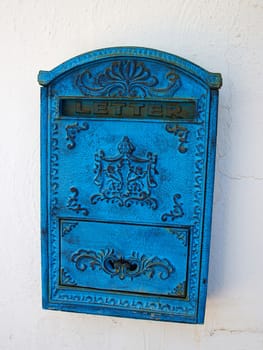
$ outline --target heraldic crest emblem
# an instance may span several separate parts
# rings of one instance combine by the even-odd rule
[[[157,187],[157,183],[155,177],[158,173],[156,168],[157,156],[151,152],[147,152],[146,157],[142,158],[137,157],[134,155],[135,147],[127,136],[124,136],[121,141],[117,146],[119,153],[112,157],[107,157],[104,151],[102,150],[95,154],[95,167],[94,171],[96,175],[94,181],[94,183],[100,188],[100,193],[96,194],[91,197],[91,203],[96,204],[100,201],[105,201],[108,203],[116,203],[121,207],[129,207],[134,204],[145,205],[153,209],[157,209],[157,200],[153,198],[151,192],[153,188]]]

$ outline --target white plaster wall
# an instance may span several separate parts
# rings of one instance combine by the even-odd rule
[[[263,220],[263,164],[262,160],[263,140],[263,117],[262,113],[263,93],[263,0],[257,0],[103,0],[0,0],[0,40],[1,46],[0,85],[0,144],[1,214],[0,275],[0,349],[51,350],[67,349],[72,350],[94,349],[107,350],[170,350],[174,349],[195,350],[204,349],[263,350],[263,276],[262,272]],[[196,326],[47,311],[41,310],[40,269],[39,199],[39,88],[36,81],[38,69],[50,69],[73,56],[97,48],[118,45],[134,45],[150,47],[168,51],[191,60],[209,70],[222,72],[224,83],[220,93],[218,144],[211,255],[206,321],[204,326]]]

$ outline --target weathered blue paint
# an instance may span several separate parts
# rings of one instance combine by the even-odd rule
[[[221,85],[221,74],[210,73],[190,62],[174,55],[151,49],[132,47],[120,47],[94,51],[74,58],[58,66],[50,72],[40,71],[41,99],[42,176],[41,181],[42,213],[42,276],[43,307],[50,309],[178,322],[199,323],[204,322],[208,267],[215,158],[218,91]]]

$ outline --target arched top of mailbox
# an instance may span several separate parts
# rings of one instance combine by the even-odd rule
[[[202,81],[212,89],[219,89],[222,84],[222,78],[220,73],[211,73],[197,65],[185,59],[178,56],[161,51],[153,49],[138,47],[111,47],[113,48],[108,48],[96,50],[77,56],[64,62],[50,71],[40,71],[38,77],[39,85],[46,86],[51,83],[55,79],[68,72],[83,65],[108,58],[128,57],[135,58],[143,58],[171,64],[192,76]]]

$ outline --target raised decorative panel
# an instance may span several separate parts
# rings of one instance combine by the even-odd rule
[[[42,71],[38,74],[41,86],[42,178],[42,260],[43,308],[98,314],[181,322],[202,323],[204,319],[207,284],[216,136],[218,90],[221,85],[221,74],[210,73],[188,61],[173,55],[155,50],[140,48],[125,47],[98,50],[73,58],[49,72]]]

